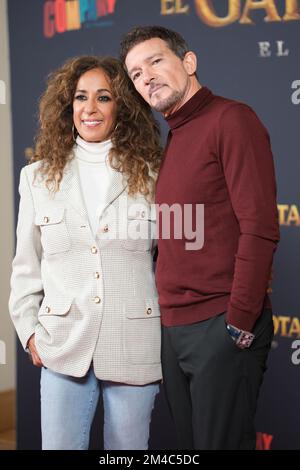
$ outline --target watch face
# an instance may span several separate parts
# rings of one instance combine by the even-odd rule
[[[230,335],[235,342],[238,347],[242,349],[250,347],[252,343],[255,336],[251,333],[246,331],[241,330],[233,326],[234,325],[227,324],[226,327]]]
[[[254,337],[254,335],[250,333],[246,332],[242,332],[236,343],[238,346],[242,348],[246,348],[250,347],[253,341]]]

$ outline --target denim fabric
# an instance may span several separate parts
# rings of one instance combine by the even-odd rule
[[[109,450],[118,449],[123,450],[148,449],[150,419],[156,395],[160,386],[156,383],[140,386],[129,385],[99,380],[95,376],[92,367],[84,378],[76,378],[54,372],[49,369],[42,368],[41,377],[41,410],[42,444],[43,450],[59,449],[66,450],[74,449],[81,450],[88,449],[91,424],[93,420],[100,393],[103,393],[104,417],[104,449]]]

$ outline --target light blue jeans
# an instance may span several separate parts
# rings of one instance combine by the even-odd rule
[[[76,378],[54,372],[49,369],[42,368],[41,375],[41,411],[42,445],[43,450],[86,450],[89,446],[90,430],[101,390],[103,395],[104,417],[104,450],[136,450],[148,448],[149,430],[152,410],[154,405],[155,397],[159,390],[159,386],[157,383],[140,386],[126,385],[97,379],[91,367],[87,375],[82,378]]]

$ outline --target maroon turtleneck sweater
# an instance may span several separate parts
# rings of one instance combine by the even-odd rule
[[[251,331],[264,306],[270,305],[266,295],[274,251],[279,238],[276,201],[276,190],[273,161],[268,133],[251,108],[244,104],[213,95],[209,89],[203,87],[177,111],[167,118],[170,131],[156,190],[156,204],[181,205],[192,204],[194,217],[196,204],[204,204],[204,246],[197,250],[186,250],[186,238],[177,239],[171,231],[171,239],[163,239],[159,232],[156,278],[163,325],[168,326],[188,324],[204,320],[226,311],[228,322],[242,329]]]

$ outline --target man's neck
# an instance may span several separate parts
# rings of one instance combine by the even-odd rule
[[[164,118],[166,118],[173,114],[177,111],[199,91],[202,87],[201,85],[195,76],[194,76],[192,77],[191,77],[189,85],[186,92],[183,97],[179,102],[175,103],[175,105],[163,114]]]

